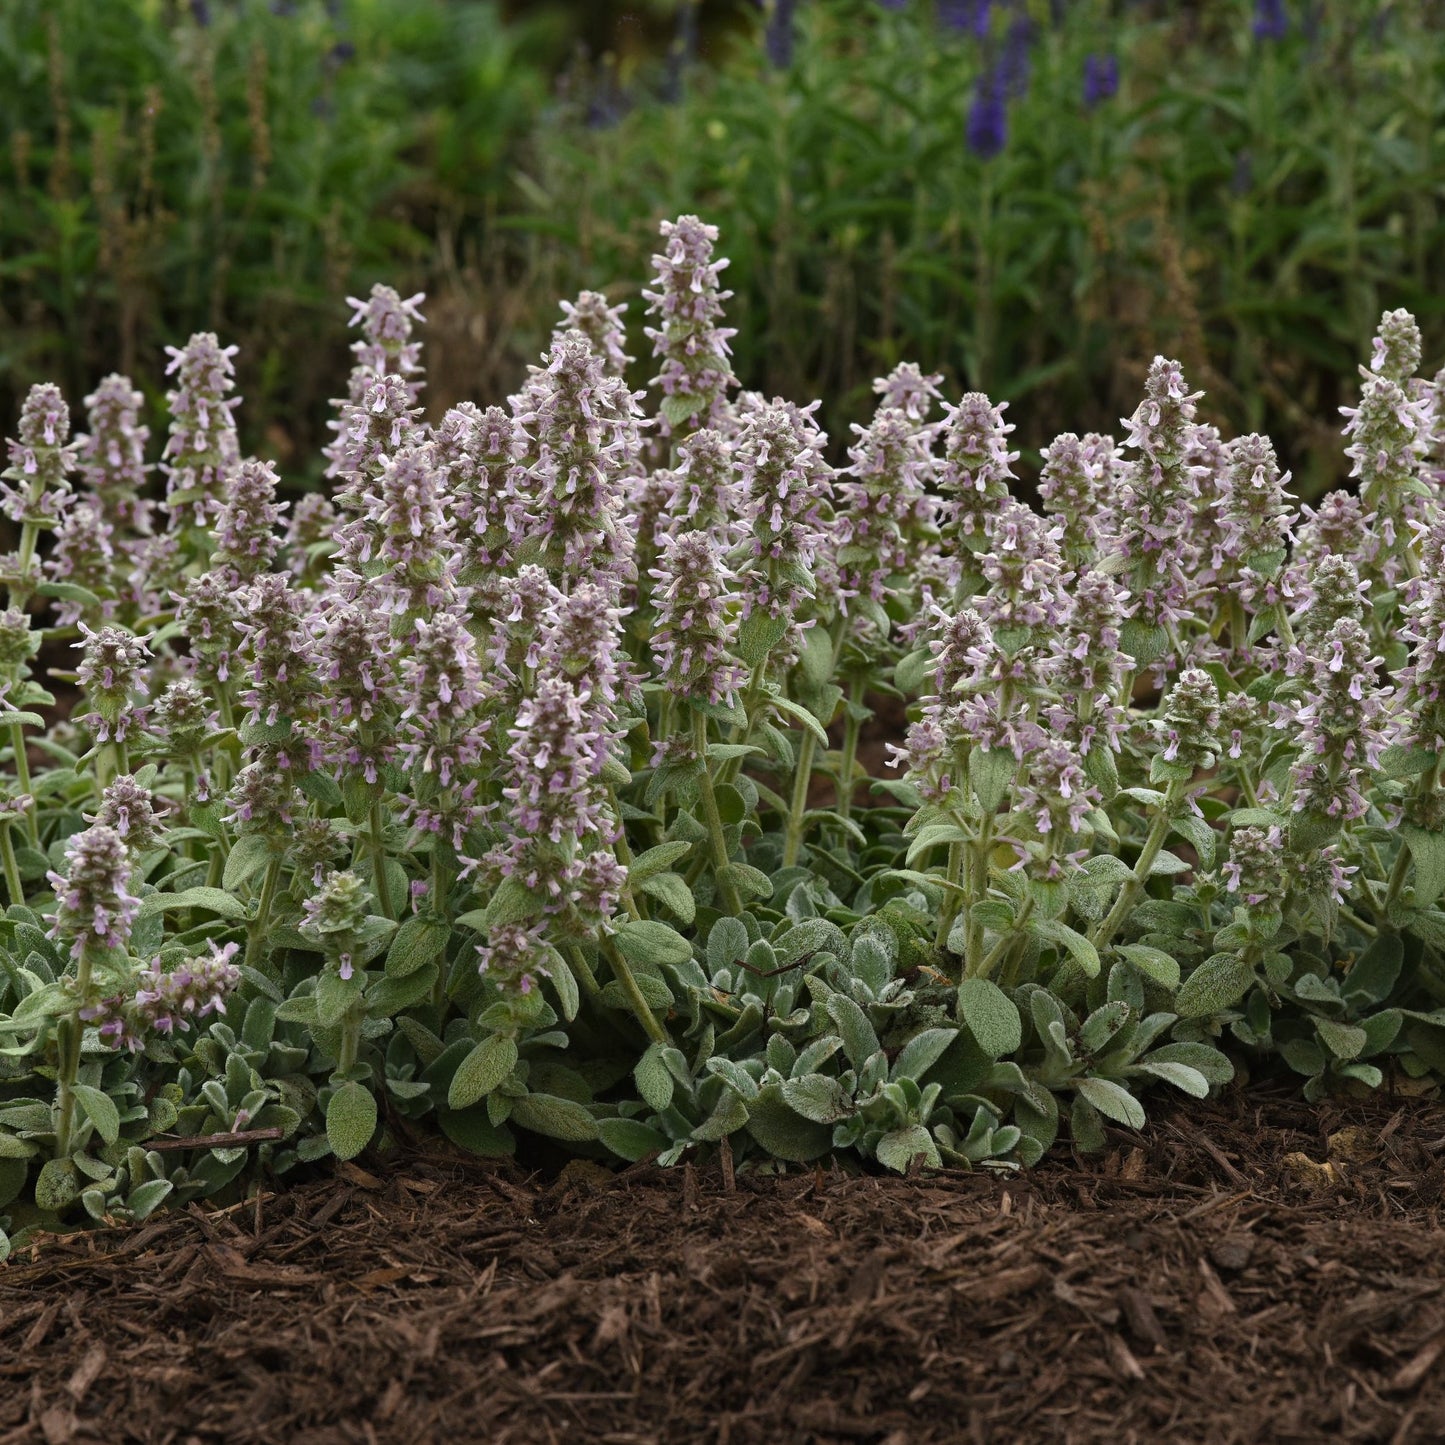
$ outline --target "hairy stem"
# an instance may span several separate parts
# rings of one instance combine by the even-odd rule
[[[610,939],[604,937],[600,943],[600,947],[628,998],[634,1012],[649,1038],[654,1042],[665,1045],[671,1042],[665,1029],[652,1012],[619,948]]]
[[[736,886],[725,876],[730,859],[711,774],[707,765],[707,720],[703,713],[695,711],[693,721],[693,734],[694,746],[701,763],[698,785],[701,804],[713,859],[715,877],[727,911],[734,916],[741,916],[744,910]]]
[[[1185,781],[1173,780],[1168,783],[1165,797],[1154,816],[1149,833],[1132,874],[1125,881],[1111,910],[1090,935],[1090,940],[1100,952],[1109,944],[1118,929],[1136,905],[1167,835],[1172,819],[1187,786]]]

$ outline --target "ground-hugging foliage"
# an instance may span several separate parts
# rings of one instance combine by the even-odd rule
[[[164,502],[148,499],[151,447],[130,382],[112,375],[89,398],[81,437],[55,387],[32,391],[11,444],[4,507],[20,529],[0,629],[10,773],[0,847],[10,906],[0,925],[0,1182],[11,1231],[70,1212],[122,1219],[372,1145],[431,1122],[468,1150],[502,1155],[533,1134],[593,1156],[672,1161],[721,1147],[740,1166],[850,1152],[884,1166],[1034,1163],[1066,1124],[1078,1148],[1102,1145],[1105,1120],[1138,1127],[1151,1087],[1203,1097],[1244,1062],[1284,1061],[1314,1098],[1333,1088],[1431,1090],[1445,1071],[1445,853],[1438,772],[1445,629],[1442,396],[1419,379],[1419,334],[1406,312],[1387,312],[1345,431],[1357,486],[1299,511],[1265,437],[1220,438],[1175,363],[1158,357],[1123,437],[1061,435],[1044,454],[1041,513],[1017,501],[1005,408],[976,393],[942,404],[935,379],[906,364],[878,382],[879,410],[835,470],[809,407],[737,391],[713,228],[687,215],[665,225],[648,300],[657,412],[621,380],[628,342],[621,313],[590,292],[567,304],[552,346],[505,405],[458,405],[433,427],[420,421],[420,301],[379,287],[356,307],[356,365],[327,456],[333,491],[281,504],[273,467],[239,455],[230,350],[205,333],[172,352]],[[867,775],[858,744],[872,706],[902,697],[911,719],[886,777]],[[61,704],[34,674],[71,645]]]

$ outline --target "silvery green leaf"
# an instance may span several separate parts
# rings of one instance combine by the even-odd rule
[[[291,997],[277,1007],[275,1017],[278,1022],[288,1022],[306,1025],[316,1025],[318,1021],[317,999],[312,993]]]
[[[769,698],[768,706],[774,710],[782,713],[791,720],[800,724],[808,731],[812,733],[819,744],[826,749],[830,744],[826,729],[813,712],[788,698],[779,695]]]
[[[1316,1016],[1314,1022],[1318,1035],[1325,1045],[1336,1058],[1345,1061],[1353,1060],[1359,1056],[1368,1042],[1368,1037],[1364,1029],[1330,1019]]]
[[[326,1136],[333,1152],[340,1161],[348,1160],[361,1153],[370,1141],[377,1124],[377,1105],[374,1097],[366,1087],[356,1082],[348,1082],[341,1085],[332,1095],[326,1109]]]
[[[613,1153],[630,1162],[636,1162],[649,1154],[665,1149],[668,1144],[667,1136],[638,1120],[625,1118],[608,1118],[600,1121],[598,1126],[601,1142]]]
[[[1029,926],[1037,936],[1062,948],[1072,956],[1089,978],[1097,977],[1101,969],[1101,962],[1096,948],[1088,938],[1057,919],[1036,919],[1030,920]]]
[[[1322,1073],[1326,1067],[1328,1060],[1324,1050],[1316,1040],[1290,1039],[1280,1044],[1280,1053],[1290,1068],[1307,1077],[1313,1077]]]
[[[1110,1080],[1086,1076],[1074,1081],[1074,1087],[1098,1112],[1115,1121],[1135,1129],[1143,1128],[1146,1122],[1146,1116],[1142,1106],[1125,1087]]]
[[[1147,1062],[1175,1062],[1184,1064],[1198,1071],[1211,1085],[1221,1086],[1230,1082],[1234,1076],[1234,1066],[1223,1053],[1207,1044],[1191,1042],[1178,1042],[1164,1045],[1152,1051],[1148,1056]]]
[[[469,1152],[486,1158],[507,1157],[513,1154],[516,1148],[515,1138],[503,1120],[492,1120],[488,1106],[501,1096],[490,1095],[487,1104],[478,1104],[464,1110],[439,1109],[437,1116],[438,1124],[448,1139]]]
[[[550,1095],[529,1093],[513,1100],[511,1117],[514,1122],[532,1132],[569,1142],[585,1142],[598,1138],[598,1123],[586,1107],[574,1101]]]
[[[450,933],[449,925],[443,920],[424,916],[413,916],[402,923],[395,932],[387,951],[385,970],[387,978],[402,979],[443,957]]]
[[[741,920],[733,917],[725,916],[716,921],[709,932],[707,946],[708,967],[714,973],[744,958],[750,944],[747,929]]]
[[[1384,749],[1380,758],[1380,767],[1385,777],[1392,779],[1403,779],[1424,773],[1438,761],[1438,754],[1430,750],[1408,747],[1396,744]]]
[[[1402,1011],[1398,1009],[1386,1009],[1371,1015],[1362,1020],[1360,1026],[1366,1035],[1366,1042],[1360,1056],[1366,1058],[1375,1056],[1393,1043],[1404,1021]]]
[[[630,920],[620,925],[613,937],[630,963],[660,965],[684,963],[692,958],[692,945],[673,928],[661,922]]]
[[[872,1025],[858,1004],[844,994],[835,994],[827,1001],[827,1011],[840,1032],[849,1061],[855,1069],[862,1069],[865,1063],[879,1048],[878,1039]]]
[[[138,1185],[130,1191],[126,1202],[127,1208],[135,1221],[144,1221],[170,1194],[175,1187],[169,1179],[152,1179]]]
[[[991,1059],[997,1060],[1016,1051],[1022,1043],[1022,1023],[1017,1006],[999,986],[990,980],[966,977],[959,986],[957,1011],[960,1022],[966,1026],[981,1050]]]
[[[841,1038],[830,1034],[816,1040],[800,1052],[792,1070],[793,1077],[799,1077],[805,1074],[816,1072],[843,1047]]]
[[[198,909],[214,913],[223,918],[234,920],[245,919],[247,909],[229,893],[217,888],[199,886],[172,893],[153,893],[142,899],[138,914],[142,918],[183,909]]]
[[[628,869],[630,881],[637,882],[668,870],[691,851],[693,844],[687,841],[674,841],[660,844],[646,850],[634,858]]]
[[[1132,964],[1142,974],[1169,989],[1177,988],[1180,981],[1180,966],[1176,959],[1162,950],[1145,944],[1113,944],[1114,951]]]
[[[233,844],[227,857],[222,876],[223,887],[229,892],[237,891],[266,866],[272,855],[269,840],[261,834],[243,834]]]
[[[452,1078],[448,1089],[447,1104],[451,1109],[462,1109],[470,1106],[491,1092],[510,1076],[518,1058],[518,1048],[514,1038],[501,1034],[493,1034],[477,1043],[463,1060]]]
[[[639,885],[643,892],[658,899],[684,924],[691,924],[695,919],[696,905],[692,893],[681,875],[671,872],[662,872],[642,879]]]
[[[1171,1084],[1194,1097],[1203,1098],[1207,1096],[1210,1088],[1209,1082],[1202,1073],[1188,1065],[1176,1062],[1162,1061],[1151,1058],[1136,1066],[1134,1070],[1162,1080]]]
[[[969,843],[972,839],[972,834],[953,823],[940,822],[925,825],[913,838],[906,856],[906,861],[910,867],[933,848],[957,843]]]
[[[1342,984],[1342,994],[1346,1000],[1378,1003],[1387,998],[1397,983],[1403,962],[1403,943],[1398,935],[1381,932],[1355,960]]]
[[[1106,1048],[1129,1020],[1131,1012],[1126,1003],[1116,1001],[1106,1004],[1095,1010],[1084,1020],[1079,1032],[1080,1043],[1090,1053],[1097,1054]]]
[[[1423,908],[1433,905],[1445,888],[1445,835],[1407,823],[1400,823],[1399,832],[1409,850],[1414,867],[1413,901],[1416,907]]]
[[[899,1173],[906,1173],[914,1160],[921,1157],[925,1166],[939,1168],[942,1162],[935,1141],[928,1131],[919,1124],[888,1132],[878,1142],[874,1152],[878,1162]]]
[[[783,1099],[799,1115],[816,1123],[830,1125],[848,1117],[855,1112],[856,1106],[849,1092],[836,1077],[814,1073],[789,1079],[781,1085]]]
[[[749,1105],[733,1090],[725,1088],[710,1116],[692,1130],[692,1138],[700,1142],[715,1142],[747,1125],[750,1117]]]
[[[828,1127],[803,1118],[790,1107],[783,1097],[781,1086],[773,1085],[765,1089],[746,1108],[746,1126],[749,1134],[767,1153],[775,1158],[799,1163],[809,1162],[828,1153],[833,1141],[833,1132]]]
[[[895,1080],[906,1078],[921,1081],[959,1034],[959,1030],[954,1028],[930,1028],[922,1031],[911,1039],[898,1054],[891,1072],[891,1078]]]
[[[750,1074],[739,1064],[732,1060],[720,1057],[713,1057],[707,1061],[706,1071],[721,1078],[745,1102],[757,1097],[758,1084]]]
[[[671,1104],[674,1085],[672,1074],[662,1055],[664,1046],[654,1042],[641,1057],[633,1071],[633,1078],[637,1085],[637,1090],[647,1102],[648,1107],[660,1114]]]
[[[765,662],[773,649],[782,638],[788,627],[788,617],[775,617],[764,609],[758,607],[742,623],[738,632],[736,650],[738,655],[749,668],[755,669]]]
[[[1219,834],[1204,818],[1185,813],[1171,819],[1171,827],[1194,847],[1199,856],[1201,866],[1206,870],[1213,870]]]
[[[1009,750],[975,748],[968,758],[968,779],[974,794],[985,813],[995,813],[1011,787],[1018,769],[1018,761]]]
[[[1184,1019],[1208,1017],[1231,1008],[1243,998],[1255,981],[1254,967],[1246,955],[1234,953],[1216,953],[1200,965],[1181,985],[1174,1004]]]
[[[351,980],[343,980],[338,973],[328,970],[318,975],[315,996],[317,1025],[323,1028],[333,1027],[338,1024],[352,1005],[361,1000],[361,979],[354,974]]]
[[[716,869],[714,874],[720,882],[727,881],[736,889],[745,901],[750,898],[766,899],[771,896],[773,889],[772,881],[766,873],[753,866],[736,862],[731,862]]]
[[[114,1101],[101,1090],[84,1084],[76,1083],[73,1087],[74,1096],[104,1142],[112,1145],[118,1140],[120,1125],[119,1111]]]
[[[847,946],[845,935],[836,924],[821,918],[809,918],[799,921],[781,935],[775,935],[772,941],[779,958],[785,963],[795,963],[806,955],[827,952],[839,957],[845,953]]]

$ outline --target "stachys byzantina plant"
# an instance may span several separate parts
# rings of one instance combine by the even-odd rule
[[[1065,1121],[1078,1148],[1145,1121],[1141,1096],[1160,1084],[1200,1097],[1233,1076],[1232,1058],[1278,1056],[1307,1088],[1434,1087],[1445,1070],[1445,860],[1440,783],[1445,637],[1442,386],[1420,380],[1418,334],[1405,312],[1388,313],[1347,432],[1358,487],[1301,510],[1266,437],[1221,438],[1175,361],[1156,358],[1121,437],[1063,434],[1042,455],[1037,509],[1022,501],[1005,408],[979,392],[944,402],[937,377],[905,364],[877,382],[878,412],[838,456],[807,406],[738,389],[711,226],[685,216],[667,224],[648,302],[657,377],[633,391],[622,307],[580,296],[514,397],[424,417],[420,302],[381,287],[353,304],[362,335],[321,491],[291,497],[270,464],[238,455],[232,351],[207,334],[172,352],[166,500],[153,503],[136,389],[120,376],[99,385],[80,439],[55,388],[35,389],[11,445],[4,506],[19,530],[0,636],[9,767],[0,834],[9,909],[0,924],[0,1202],[15,1229],[80,1204],[95,1218],[128,1217],[333,1154],[346,1159],[425,1118],[470,1150],[504,1154],[530,1132],[592,1154],[665,1160],[727,1141],[735,1159],[805,1160],[846,1148],[887,1165],[1037,1161]],[[73,645],[80,706],[47,722],[54,698],[30,673],[45,639]],[[880,775],[864,766],[863,729],[880,699],[901,697],[909,716]]]

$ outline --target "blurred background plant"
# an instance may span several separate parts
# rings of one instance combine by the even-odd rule
[[[706,213],[729,238],[740,379],[771,394],[827,396],[823,417],[838,446],[871,409],[870,381],[901,359],[1026,405],[1019,444],[1037,448],[1064,426],[1110,428],[1133,403],[1149,356],[1168,351],[1198,377],[1225,429],[1271,433],[1308,496],[1342,475],[1336,406],[1353,400],[1348,376],[1383,306],[1406,306],[1420,318],[1429,352],[1444,342],[1445,10],[1376,0],[764,0],[599,0],[595,3],[386,0],[13,0],[0,15],[0,186],[0,409],[11,415],[31,381],[56,376],[78,397],[115,366],[144,375],[163,345],[204,326],[238,343],[241,388],[271,431],[246,443],[296,467],[324,440],[325,398],[341,394],[349,362],[337,301],[380,280],[430,294],[433,409],[467,395],[501,396],[557,321],[551,298],[646,273],[661,216]],[[640,310],[634,288],[607,286],[609,299]]]

